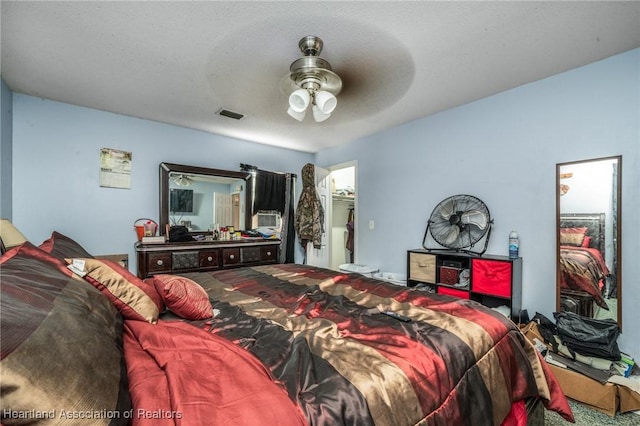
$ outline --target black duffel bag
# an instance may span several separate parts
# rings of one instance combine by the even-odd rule
[[[565,311],[563,312],[554,312],[554,316],[556,320],[557,331],[563,344],[570,350],[586,356],[591,356],[616,361],[621,359],[621,357],[617,341],[620,331],[616,321],[609,319],[599,320],[581,316],[572,312]]]
[[[169,232],[169,242],[184,242],[193,241],[193,239],[189,232],[187,227],[183,226],[171,226]]]

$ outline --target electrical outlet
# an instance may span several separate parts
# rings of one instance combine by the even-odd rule
[[[369,229],[372,230],[376,227],[375,226],[374,220],[369,220]]]

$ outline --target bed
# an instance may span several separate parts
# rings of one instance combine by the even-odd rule
[[[2,331],[1,400],[3,425],[29,423],[41,424],[226,425],[362,425],[527,424],[527,408],[539,401],[572,422],[572,412],[550,369],[511,320],[472,301],[422,292],[366,277],[295,264],[281,264],[178,275],[160,275],[142,281],[116,263],[95,258],[72,239],[56,232],[38,247],[28,242],[5,253],[0,260],[2,275],[1,321]],[[384,312],[395,312],[408,317],[397,319]]]
[[[605,310],[609,309],[605,297],[607,287],[606,282],[610,275],[605,259],[605,213],[589,214],[576,214],[562,214],[560,218],[560,276],[561,294],[565,299],[570,298],[586,300],[585,306],[579,314],[591,316],[590,310],[593,302]]]

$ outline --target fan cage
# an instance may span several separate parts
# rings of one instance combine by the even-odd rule
[[[435,251],[448,252],[463,252],[469,254],[481,255],[486,252],[493,223],[488,207],[484,202],[475,196],[464,194],[460,194],[446,198],[436,205],[429,218],[423,239],[423,248],[429,252]],[[476,250],[476,245],[484,239],[484,244],[480,250]],[[428,242],[434,242],[439,245],[435,247],[429,246]]]

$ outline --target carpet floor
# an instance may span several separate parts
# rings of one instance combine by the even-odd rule
[[[584,405],[569,399],[569,403],[574,414],[575,421],[575,425],[580,426],[640,426],[640,415],[630,412],[622,414],[617,414],[614,418],[605,414],[589,408]],[[545,410],[545,426],[566,426],[572,425],[556,413]]]

